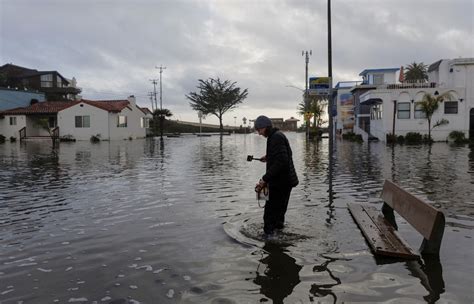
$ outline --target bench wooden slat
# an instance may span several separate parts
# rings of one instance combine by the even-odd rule
[[[440,232],[438,228],[442,226],[444,232],[444,215],[439,211],[430,205],[425,203],[419,198],[407,192],[391,181],[385,180],[381,197],[385,202],[413,226],[425,239],[430,240],[439,237]]]
[[[375,207],[369,205],[350,203],[348,206],[351,214],[364,235],[374,253],[380,255],[413,259],[419,258],[419,256],[411,249],[409,245],[400,238],[394,229]]]

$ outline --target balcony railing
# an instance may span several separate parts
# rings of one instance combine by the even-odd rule
[[[417,88],[435,88],[439,86],[437,83],[433,82],[402,82],[404,83],[392,84],[388,84],[381,86],[381,88],[392,89],[398,89]]]
[[[26,127],[23,127],[23,128],[19,130],[19,134],[20,140],[21,141],[26,138]]]

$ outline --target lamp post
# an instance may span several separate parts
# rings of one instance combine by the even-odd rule
[[[199,129],[200,131],[199,132],[201,136],[202,128],[202,121],[203,113],[200,111],[198,111],[199,125]]]
[[[160,67],[155,67],[155,68],[160,70],[160,108],[160,136],[162,139],[163,135],[163,120],[162,101],[162,73],[165,68],[166,70],[166,67],[163,67],[161,64]],[[155,94],[155,103],[156,101],[156,92]]]
[[[311,49],[308,53],[308,51],[302,51],[302,56],[305,56],[305,87],[304,98],[305,114],[308,110],[308,72],[309,56],[313,55]],[[307,120],[306,123],[306,139],[309,140],[309,124]]]

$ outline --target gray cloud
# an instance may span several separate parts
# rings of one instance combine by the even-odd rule
[[[304,87],[304,59],[301,55],[302,50],[312,50],[313,54],[310,59],[310,75],[325,75],[327,71],[327,42],[326,1],[302,0],[272,1],[231,0],[221,1],[166,0],[156,1],[74,1],[0,0],[0,63],[10,63],[42,70],[57,70],[68,78],[76,77],[86,98],[124,98],[129,94],[136,95],[140,104],[148,107],[150,103],[146,94],[154,89],[148,80],[159,76],[156,66],[162,64],[168,68],[163,73],[163,102],[179,119],[197,121],[197,116],[188,105],[185,95],[196,88],[197,80],[215,77],[236,81],[238,85],[249,90],[249,96],[242,106],[225,116],[225,123],[234,124],[233,116],[251,118],[263,113],[271,116],[288,118],[296,115],[297,104],[301,99],[301,92],[286,85]],[[333,35],[333,73],[336,81],[359,80],[359,72],[366,68],[397,67],[416,61],[428,64],[442,58],[473,57],[474,43],[473,24],[474,0],[391,1],[348,1],[332,1]],[[210,123],[217,121],[208,117]]]

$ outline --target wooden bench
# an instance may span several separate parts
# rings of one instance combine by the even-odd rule
[[[445,226],[445,218],[443,213],[389,180],[385,180],[381,197],[384,202],[382,209],[382,213],[373,206],[368,204],[362,204],[350,203],[348,206],[350,212],[369,244],[371,248],[376,255],[381,255],[413,259],[419,258],[419,256],[399,235],[397,226],[395,221],[394,210],[401,216],[424,237],[422,244],[419,250],[421,254],[439,255],[440,248]]]

